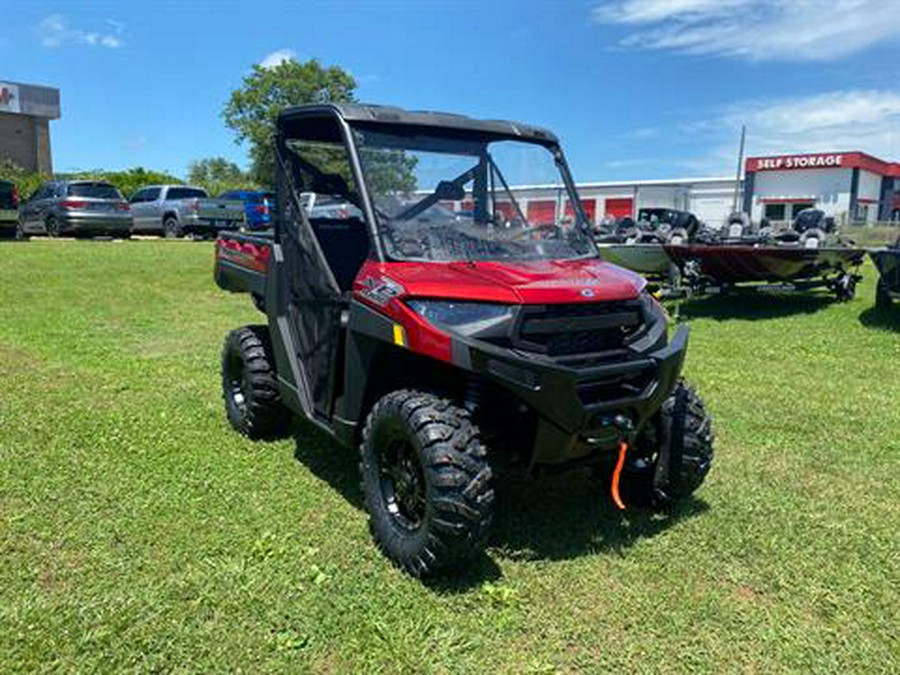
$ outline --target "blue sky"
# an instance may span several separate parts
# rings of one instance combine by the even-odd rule
[[[265,2],[46,2],[4,0],[0,28],[0,79],[45,84],[61,88],[63,118],[51,125],[56,170],[145,166],[183,175],[190,160],[220,155],[246,165],[245,149],[237,145],[219,117],[224,102],[252,65],[286,55],[339,65],[356,75],[360,100],[413,108],[453,111],[481,117],[518,119],[552,128],[562,139],[576,178],[580,181],[718,175],[733,173],[740,125],[747,123],[750,153],[864,150],[886,159],[900,160],[900,0],[613,0],[606,2]]]

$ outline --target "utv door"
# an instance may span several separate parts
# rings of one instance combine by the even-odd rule
[[[343,358],[341,316],[347,305],[355,274],[368,254],[369,243],[361,212],[350,200],[352,191],[348,182],[350,172],[340,128],[336,118],[298,119],[280,133],[277,145],[278,210],[277,231],[283,254],[285,270],[282,309],[289,323],[294,343],[293,349],[302,381],[297,383],[302,406],[310,405],[318,418],[329,421],[333,411],[337,383],[342,381]],[[333,233],[338,231],[359,234],[354,243],[345,238],[336,246],[330,246]],[[306,208],[310,193],[317,195],[316,204],[324,202],[338,206],[331,208],[317,206]],[[337,260],[337,274],[332,266]]]

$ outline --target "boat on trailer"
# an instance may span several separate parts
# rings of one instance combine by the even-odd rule
[[[721,291],[744,285],[761,290],[808,290],[827,287],[840,300],[851,300],[855,295],[855,286],[861,278],[856,272],[867,252],[842,240],[834,233],[834,222],[818,209],[806,209],[797,216],[790,230],[777,232],[766,224],[756,227],[745,214],[733,214],[721,230],[713,231],[701,225],[694,230],[686,240],[658,237],[653,243],[600,243],[601,254],[609,260],[633,270],[664,281],[662,291],[664,295],[681,296]]]
[[[670,280],[677,276],[678,270],[667,250],[667,246],[684,245],[698,232],[702,225],[692,213],[662,208],[647,208],[639,210],[637,222],[628,217],[618,220],[611,231],[598,237],[597,244],[602,258],[606,260],[655,280]]]

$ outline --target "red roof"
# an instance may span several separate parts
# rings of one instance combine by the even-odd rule
[[[749,173],[764,171],[783,171],[813,169],[836,169],[859,168],[883,176],[900,177],[900,163],[885,161],[859,151],[845,152],[813,153],[752,157],[747,157],[745,164],[745,171]]]

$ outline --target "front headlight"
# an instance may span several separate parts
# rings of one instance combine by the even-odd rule
[[[513,306],[489,303],[436,300],[424,300],[414,299],[407,301],[408,306],[427,321],[439,327],[457,329],[466,328],[461,332],[470,333],[480,332],[504,322],[513,316]]]

